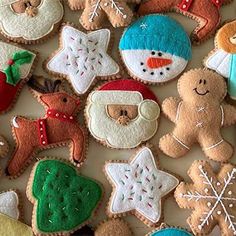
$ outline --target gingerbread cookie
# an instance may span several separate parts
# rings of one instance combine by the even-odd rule
[[[216,174],[209,163],[205,161],[195,161],[189,170],[189,175],[193,182],[193,184],[180,183],[175,192],[175,197],[178,204],[181,208],[188,208],[194,211],[187,221],[195,235],[206,235],[210,233],[216,225],[219,225],[221,229],[221,236],[236,235],[236,225],[235,221],[236,213],[235,203],[236,199],[236,193],[235,189],[236,183],[236,170],[235,166],[228,164],[222,165],[218,173]]]
[[[134,148],[153,137],[157,131],[158,125],[158,119],[160,114],[160,110],[156,96],[150,89],[141,83],[131,80],[118,80],[106,83],[90,94],[87,101],[86,114],[85,113],[88,128],[92,136],[97,140],[108,147],[124,149]]]
[[[31,174],[27,188],[27,197],[34,205],[32,220],[32,224],[33,230],[36,235],[69,235],[85,225],[93,216],[101,200],[103,193],[103,191],[100,184],[93,180],[87,177],[85,177],[79,174],[76,168],[63,160],[46,158],[37,162],[34,167]]]
[[[185,229],[177,227],[169,226],[167,226],[167,225],[163,223],[159,228],[155,229],[151,232],[146,235],[147,236],[192,236],[194,235],[190,233],[190,232]]]
[[[59,146],[71,145],[71,155],[70,159],[76,166],[81,166],[85,159],[86,145],[86,132],[77,121],[77,117],[76,116],[79,109],[79,100],[75,97],[63,91],[59,91],[60,81],[53,82],[49,80],[45,80],[45,86],[39,84],[36,80],[32,79],[30,82],[31,87],[39,92],[37,98],[44,106],[46,110],[45,116],[36,120],[31,119],[19,116],[14,117],[12,121],[12,129],[16,142],[16,147],[11,159],[6,170],[6,174],[10,176],[17,177],[22,173],[32,160],[39,150],[42,150]]]
[[[24,224],[17,220],[4,214],[0,213],[0,235],[3,236],[33,236],[33,232],[31,228],[28,225]]]
[[[204,65],[208,68],[213,70],[228,79],[227,81],[228,83],[228,92],[231,98],[235,100],[236,98],[236,79],[235,81],[236,75],[236,20],[233,21],[226,24],[218,31],[216,36],[215,39],[215,48],[208,56],[204,61]]]
[[[122,58],[130,76],[145,83],[158,84],[166,82],[176,78],[183,72],[188,62],[191,58],[191,45],[189,37],[181,25],[173,19],[167,16],[154,14],[155,15],[150,15],[140,18],[127,28],[124,32],[119,44],[119,48]]]
[[[130,0],[68,0],[70,8],[73,10],[77,10],[84,9],[82,14],[80,18],[80,22],[85,29],[89,30],[93,30],[97,29],[102,28],[103,24],[106,23],[107,19],[109,20],[113,27],[123,27],[129,25],[132,19],[133,15],[132,11],[127,4],[132,1]],[[140,0],[132,0],[135,4],[140,2]]]
[[[162,204],[163,198],[166,198],[175,188],[179,183],[179,180],[174,176],[165,171],[159,169],[159,168],[156,164],[152,150],[148,147],[143,147],[139,149],[130,162],[122,161],[108,161],[105,165],[105,173],[109,181],[113,187],[113,191],[108,205],[107,210],[109,216],[121,216],[129,213],[134,215],[144,222],[146,224],[150,226],[158,225],[162,218]]]
[[[160,149],[167,155],[174,158],[178,158],[185,155],[190,149],[193,144],[197,142],[200,144],[206,156],[213,160],[220,162],[224,162],[229,160],[233,153],[233,149],[231,145],[223,139],[220,132],[222,127],[228,126],[234,124],[236,121],[236,109],[232,106],[222,102],[227,92],[226,84],[223,78],[214,72],[204,69],[194,69],[184,74],[178,81],[178,91],[181,98],[175,98],[171,97],[164,100],[162,107],[164,114],[176,125],[173,132],[162,137],[159,144]]]
[[[61,28],[60,41],[60,46],[59,50],[54,53],[45,63],[45,67],[48,72],[54,75],[58,75],[69,80],[73,87],[76,93],[80,95],[85,93],[89,90],[90,86],[94,83],[96,78],[106,79],[111,78],[116,78],[119,72],[119,67],[117,63],[107,54],[110,38],[110,31],[107,29],[103,29],[86,34],[69,25],[70,24],[66,24]]]
[[[129,226],[124,220],[120,219],[110,219],[100,223],[100,224],[95,231],[95,232],[94,236],[131,236],[133,235],[132,231],[131,231]]]
[[[198,0],[165,0],[167,1],[159,0],[146,0],[141,3],[138,11],[140,15],[144,15],[154,13],[159,13],[175,11],[195,20],[199,24],[192,33],[191,38],[194,43],[199,43],[207,39],[214,34],[218,27],[221,21],[221,18],[219,10],[221,6],[231,2],[231,0],[209,0],[211,1],[206,0],[202,1]]]
[[[6,111],[10,110],[15,102],[23,86],[27,81],[30,77],[35,66],[37,53],[35,53],[20,47],[13,44],[7,43],[3,41],[0,41],[0,49],[1,53],[0,60],[0,101],[1,99],[0,108],[0,113],[6,112]]]
[[[0,5],[0,32],[7,38],[16,42],[28,44],[41,42],[46,39],[51,35],[57,32],[59,26],[64,14],[63,6],[61,0],[1,0]]]

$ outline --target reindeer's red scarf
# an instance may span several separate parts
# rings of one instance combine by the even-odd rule
[[[57,119],[61,121],[62,122],[75,122],[76,118],[65,113],[59,112],[56,110],[52,109],[48,109],[46,118],[40,119],[37,120],[38,128],[38,135],[40,142],[41,145],[44,146],[48,145],[47,133],[46,126],[46,121],[48,117]]]
[[[179,3],[178,8],[182,10],[183,11],[188,11],[191,6],[191,5],[194,0],[182,0],[180,4]],[[211,0],[212,3],[218,8],[220,8],[222,4],[222,0]]]

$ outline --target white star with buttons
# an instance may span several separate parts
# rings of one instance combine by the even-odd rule
[[[86,34],[68,25],[63,27],[61,34],[61,47],[47,62],[46,66],[49,71],[54,74],[60,74],[67,78],[71,83],[74,89],[78,94],[82,94],[86,93],[91,85],[94,81],[96,77],[101,77],[108,78],[117,75],[119,72],[119,67],[117,63],[107,54],[108,47],[110,39],[110,31],[107,29],[103,29],[99,30]]]
[[[155,225],[161,219],[161,199],[175,189],[179,182],[177,178],[166,172],[159,170],[155,163],[154,157],[152,151],[148,147],[144,147],[138,152],[130,163],[112,162],[107,162],[105,166],[105,171],[111,183],[115,186],[109,206],[109,210],[113,215],[131,212],[135,211],[135,215],[138,217],[145,217],[148,222],[148,225]]]

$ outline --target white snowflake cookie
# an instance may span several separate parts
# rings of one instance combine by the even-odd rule
[[[85,29],[89,30],[93,30],[101,28],[109,21],[113,27],[124,27],[130,24],[133,17],[133,13],[128,4],[132,2],[135,3],[139,3],[141,0],[68,0],[69,7],[73,10],[77,10],[84,9],[82,14],[80,18],[80,22]]]
[[[140,18],[127,28],[121,38],[119,46],[120,52],[125,65],[131,77],[132,77],[146,83],[154,84],[158,84],[166,82],[176,78],[183,72],[188,63],[191,58],[191,45],[190,40],[187,34],[179,23],[167,16],[154,14]]]
[[[86,113],[85,117],[86,119],[88,128],[92,136],[98,141],[107,147],[119,149],[128,149],[136,147],[150,139],[156,134],[158,127],[158,121],[160,114],[160,109],[157,98],[153,92],[145,85],[137,81],[125,79],[119,79],[121,80],[112,81],[105,83],[97,89],[90,93],[87,100]]]
[[[58,27],[59,27],[63,17],[64,13],[63,6],[61,0],[0,0],[0,30],[3,35],[13,41],[26,44],[33,43],[37,43],[49,38],[49,36],[57,32]]]
[[[236,167],[230,164],[225,164],[221,166],[221,168],[217,174],[213,170],[213,169],[209,163],[205,161],[195,161],[189,170],[189,174],[194,184],[182,183],[176,188],[175,197],[178,204],[181,208],[193,209],[193,213],[187,220],[191,228],[195,235],[207,235],[211,233],[216,225],[219,225],[221,232],[220,236],[227,236],[236,235],[236,224],[235,220],[236,216]]]
[[[114,78],[118,76],[119,71],[119,67],[117,63],[107,54],[110,38],[110,31],[107,29],[103,29],[91,32],[87,34],[80,31],[73,27],[69,25],[64,25],[62,28],[60,38],[60,48],[47,60],[45,64],[46,70],[54,75],[58,75],[69,80],[73,87],[76,93],[80,95],[85,94],[98,77],[102,79]]]
[[[137,217],[149,226],[154,226],[158,225],[162,217],[162,204],[163,198],[166,198],[175,188],[179,183],[179,180],[174,176],[165,171],[159,169],[155,162],[155,158],[152,151],[149,147],[142,147],[137,152],[130,162],[110,161],[106,162],[105,167],[105,173],[108,179],[113,186],[113,190],[107,210],[110,216],[119,216],[130,213]]]

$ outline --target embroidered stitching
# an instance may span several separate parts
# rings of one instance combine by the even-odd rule
[[[172,133],[172,137],[180,144],[187,149],[190,150],[190,148],[186,145],[173,134]]]

